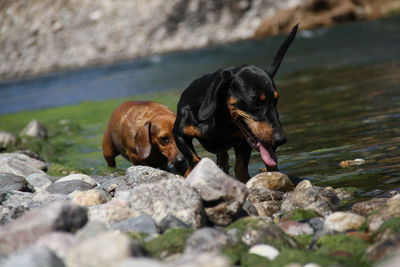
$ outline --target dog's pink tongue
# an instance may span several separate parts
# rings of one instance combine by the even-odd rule
[[[277,163],[273,158],[271,154],[271,153],[268,148],[267,148],[259,142],[258,144],[257,142],[257,147],[259,148],[261,156],[265,164],[269,167],[276,167],[277,165]]]

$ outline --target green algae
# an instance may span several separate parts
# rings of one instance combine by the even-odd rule
[[[286,219],[293,221],[299,221],[308,220],[315,217],[321,217],[321,215],[317,212],[313,210],[303,209],[296,209],[292,211],[291,211],[283,216]]]
[[[182,253],[184,249],[186,241],[190,235],[195,231],[191,229],[169,229],[158,237],[150,241],[145,243],[144,246],[147,252],[153,257],[159,258],[163,258],[173,254]]]
[[[313,239],[313,235],[309,235],[304,234],[300,235],[292,236],[293,239],[296,240],[297,243],[299,248],[304,249],[308,249]]]
[[[338,266],[337,261],[335,257],[324,255],[311,251],[295,249],[284,249],[280,251],[280,255],[267,265],[264,266],[279,267],[284,266],[293,263],[298,263],[302,264],[313,263],[319,264],[321,266]]]
[[[247,253],[242,256],[240,263],[242,267],[262,267],[269,266],[270,261],[266,258],[258,255]]]
[[[389,231],[394,234],[400,232],[400,217],[394,217],[382,223],[378,229],[372,233],[371,238],[375,238],[379,235],[385,233],[383,232]]]
[[[242,258],[248,251],[249,247],[241,241],[240,241],[236,243],[238,244],[233,245],[229,245],[221,249],[221,254],[227,257],[231,264],[231,265],[235,265],[240,263]]]
[[[268,226],[272,224],[268,222],[261,218],[257,217],[245,217],[238,220],[237,220],[224,229],[228,231],[232,229],[237,229],[238,233],[237,234],[238,236],[242,236],[246,231],[251,229],[254,230],[258,230]]]

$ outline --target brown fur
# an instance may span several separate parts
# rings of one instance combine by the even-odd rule
[[[167,168],[168,162],[172,163],[176,162],[177,158],[182,156],[176,145],[172,131],[176,115],[166,107],[158,103],[147,101],[129,101],[119,106],[112,114],[105,132],[103,142],[103,155],[109,167],[115,167],[115,156],[120,155],[135,165],[145,165],[165,169]],[[161,138],[169,138],[168,143]]]

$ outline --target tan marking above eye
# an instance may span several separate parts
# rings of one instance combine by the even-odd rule
[[[233,105],[237,103],[237,99],[233,97],[231,97],[227,100],[227,104],[229,105]]]
[[[266,95],[265,94],[261,94],[259,97],[259,98],[261,101],[265,101],[266,99]]]
[[[274,91],[274,98],[277,99],[279,98],[279,93],[276,91]]]

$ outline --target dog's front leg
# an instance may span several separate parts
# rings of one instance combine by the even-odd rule
[[[175,133],[175,141],[178,148],[182,153],[185,157],[188,163],[188,167],[186,171],[184,176],[186,177],[200,160],[200,158],[195,151],[193,144],[193,138],[191,137],[186,137]]]
[[[237,143],[234,147],[235,154],[236,158],[235,167],[235,175],[237,179],[244,183],[246,183],[250,178],[248,170],[248,166],[251,154],[251,150],[252,150],[251,146],[245,141],[242,141]]]

